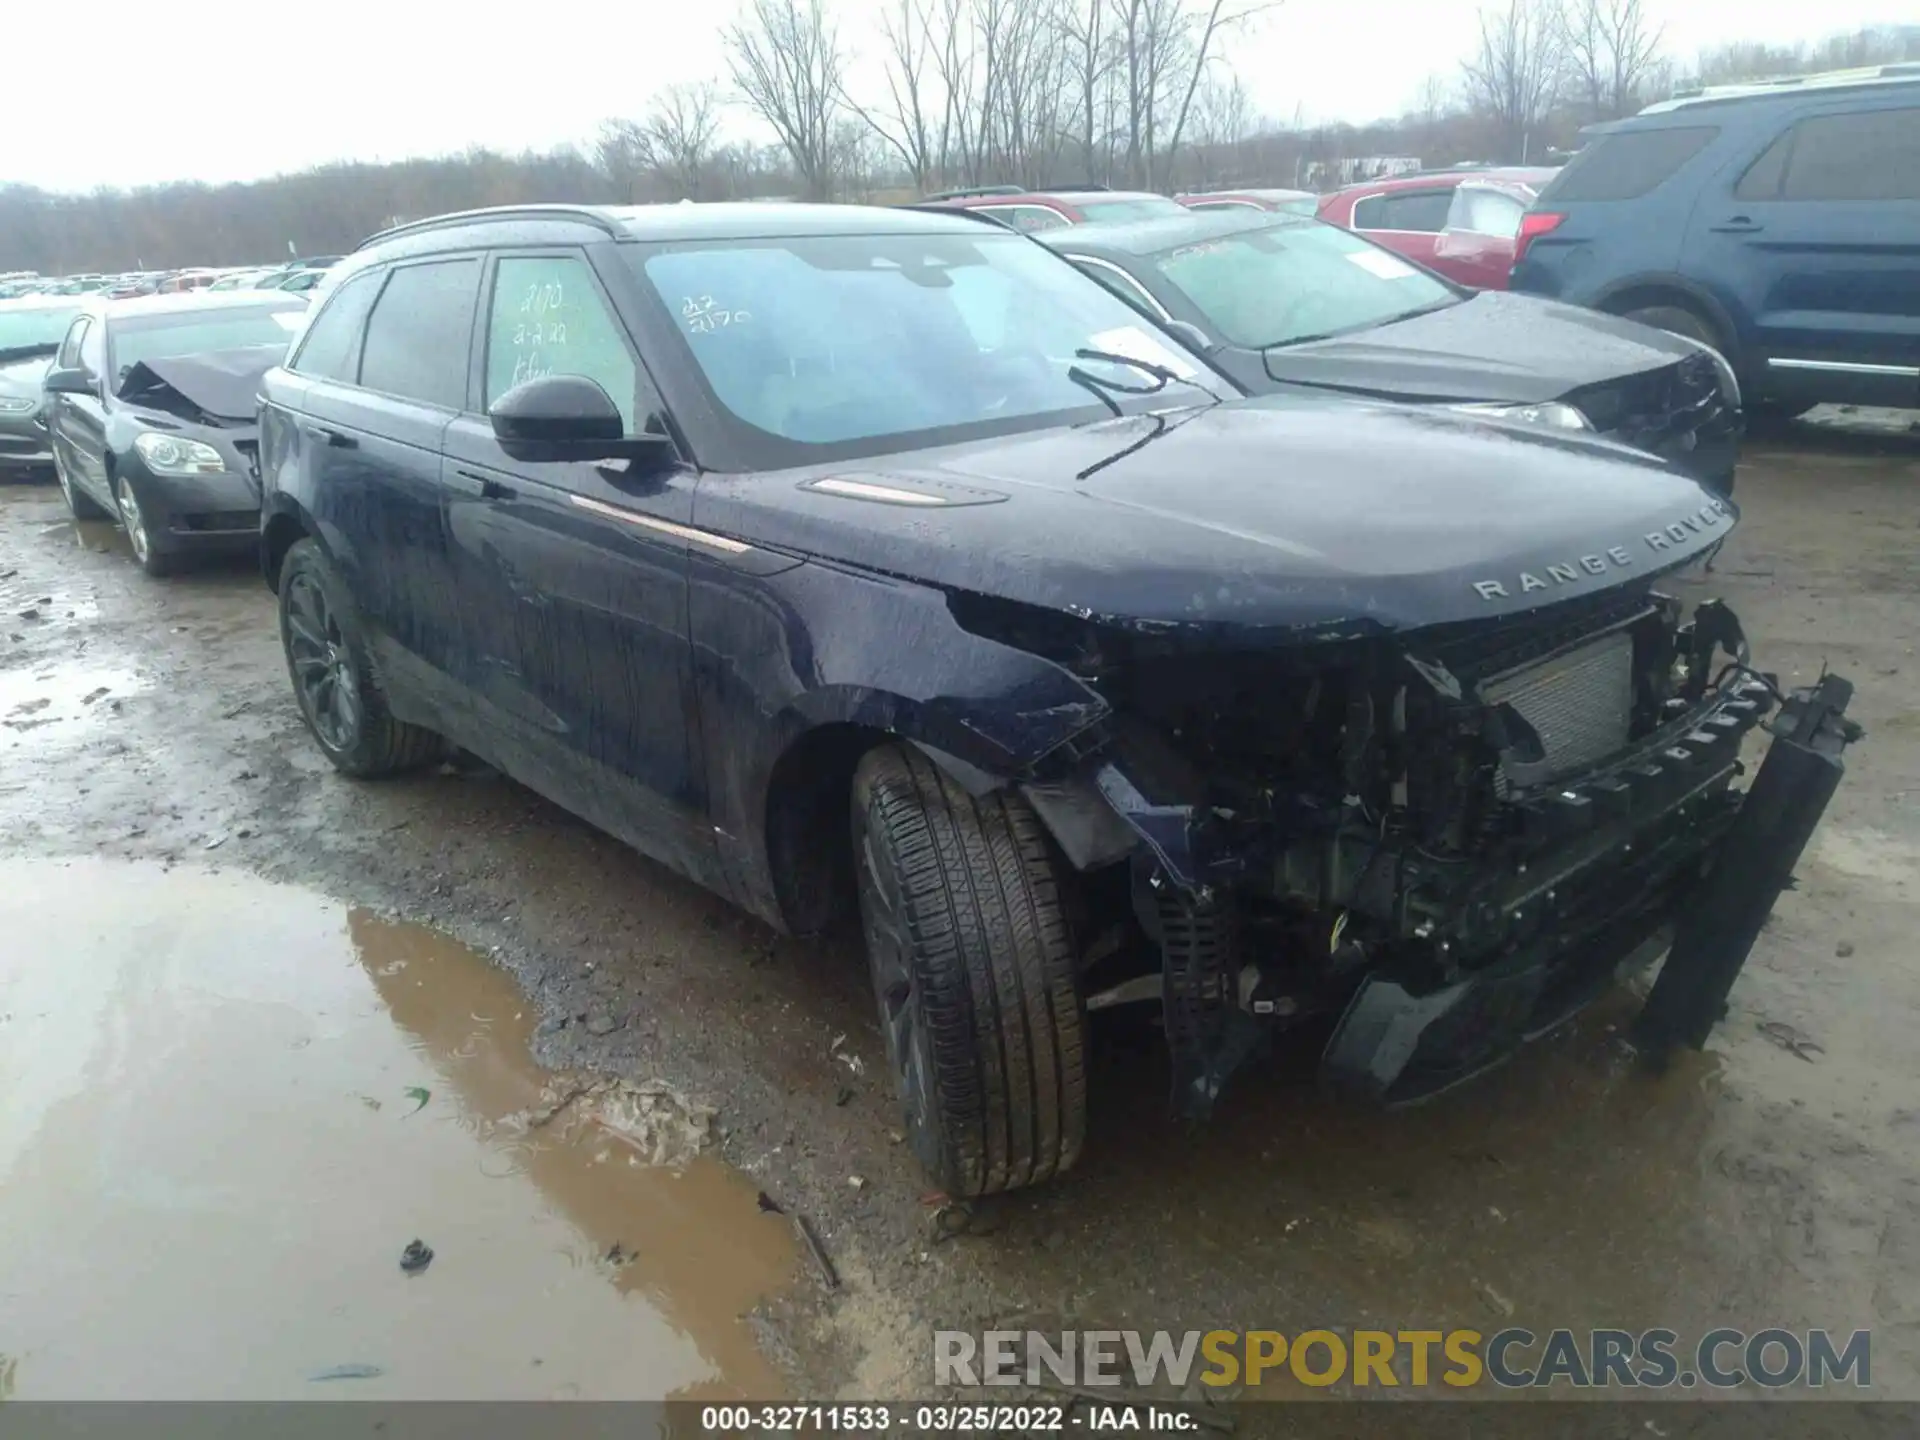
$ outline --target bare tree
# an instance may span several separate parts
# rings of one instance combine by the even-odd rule
[[[1214,74],[1202,87],[1195,98],[1192,125],[1197,174],[1196,188],[1204,190],[1239,180],[1240,148],[1254,130],[1254,117],[1251,99],[1240,76]]]
[[[646,161],[668,181],[681,197],[699,199],[705,174],[713,159],[720,122],[720,97],[717,87],[709,81],[669,85],[655,99],[641,128]]]
[[[1478,44],[1472,56],[1463,64],[1463,81],[1470,106],[1496,121],[1503,153],[1499,158],[1524,162],[1532,156],[1533,140],[1558,96],[1563,72],[1563,27],[1550,0],[1499,0],[1480,12]]]
[[[879,30],[886,49],[885,71],[888,90],[888,104],[868,109],[847,96],[847,104],[900,157],[918,190],[927,191],[937,163],[936,137],[931,110],[933,77],[929,70],[933,44],[921,0],[897,0],[893,8],[882,14]]]
[[[1203,13],[1180,12],[1175,28],[1179,36],[1174,42],[1190,65],[1185,87],[1173,118],[1166,151],[1164,184],[1170,177],[1171,167],[1183,137],[1196,92],[1215,56],[1214,48],[1227,31],[1244,25],[1258,13],[1276,7],[1282,0],[1208,0]],[[1149,183],[1154,179],[1150,168]]]
[[[1637,108],[1657,63],[1663,31],[1649,19],[1644,0],[1566,0],[1561,11],[1562,44],[1569,85],[1577,89],[1594,120],[1619,118]]]
[[[808,198],[825,199],[832,195],[835,124],[842,106],[844,57],[836,25],[827,13],[825,0],[749,0],[743,15],[722,34],[733,80],[753,110],[780,136]]]
[[[594,158],[599,168],[607,175],[617,199],[627,203],[635,203],[647,198],[646,191],[652,167],[648,151],[648,139],[642,126],[632,120],[610,120],[603,123],[594,147]]]

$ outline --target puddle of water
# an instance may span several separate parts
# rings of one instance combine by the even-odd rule
[[[147,688],[147,681],[136,672],[122,667],[71,662],[0,670],[0,745],[45,727],[76,722],[92,722],[113,711],[116,702]]]
[[[533,1014],[509,978],[448,938],[238,874],[93,861],[0,862],[0,1123],[0,1315],[8,1387],[17,1398],[621,1398],[770,1396],[781,1388],[742,1316],[793,1273],[792,1237],[742,1177],[709,1158],[663,1168],[593,1121],[528,1125],[552,1103],[554,1082],[527,1054]],[[401,1250],[418,1237],[436,1252],[423,1274],[401,1273]],[[337,1367],[379,1368],[371,1378],[313,1380]]]

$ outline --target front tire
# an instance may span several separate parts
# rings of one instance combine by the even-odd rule
[[[1076,984],[1073,946],[1055,862],[1043,828],[1031,808],[1013,791],[973,797],[922,754],[909,746],[889,745],[868,753],[856,770],[852,791],[853,842],[864,933],[888,1051],[914,1152],[950,1197],[972,1198],[1037,1184],[1062,1174],[1076,1162],[1084,1141],[1086,1098],[1082,1010]]]
[[[114,481],[113,489],[121,527],[126,535],[135,561],[144,573],[151,577],[162,578],[175,570],[175,557],[155,543],[134,487],[129,480]]]
[[[310,538],[295,542],[283,561],[279,583],[280,630],[296,700],[310,732],[336,769],[359,778],[379,778],[417,768],[443,755],[445,743],[435,732],[394,719],[371,662],[364,629],[345,585],[317,544]]]
[[[1623,318],[1651,326],[1708,345],[1731,359],[1726,342],[1713,324],[1693,310],[1680,305],[1663,305],[1643,308],[1627,312]]]

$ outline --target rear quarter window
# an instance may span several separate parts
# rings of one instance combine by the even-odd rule
[[[1573,157],[1541,194],[1541,203],[1627,200],[1642,197],[1675,174],[1720,134],[1718,126],[1691,126],[1625,131],[1598,137]]]
[[[1787,130],[1743,176],[1735,194],[1742,199],[1826,202],[1920,200],[1920,110],[1920,106],[1808,117]]]

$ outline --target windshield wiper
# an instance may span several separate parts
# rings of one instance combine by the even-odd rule
[[[1451,296],[1443,300],[1414,308],[1403,313],[1356,325],[1337,328],[1328,331],[1284,338],[1255,348],[1261,351],[1294,347],[1328,340],[1393,324],[1463,304],[1463,297]]]
[[[1097,395],[1117,417],[1123,413],[1114,395],[1148,396],[1160,393],[1171,383],[1179,383],[1200,390],[1214,403],[1219,403],[1220,397],[1207,387],[1159,363],[1128,355],[1091,348],[1079,348],[1074,353],[1074,359],[1106,363],[1135,369],[1152,378],[1154,384],[1138,386],[1099,376],[1078,365],[1068,367],[1067,377]]]

